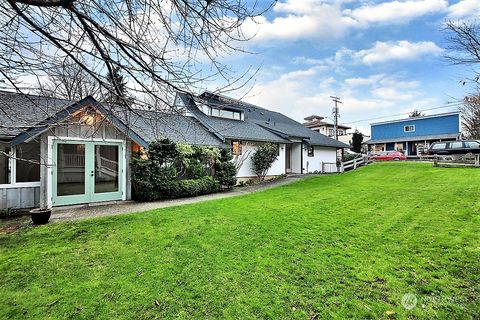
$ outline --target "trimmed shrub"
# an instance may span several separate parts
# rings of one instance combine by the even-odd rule
[[[205,167],[208,166],[211,168],[220,160],[220,151],[218,148],[204,147],[193,147],[185,145],[178,146],[169,140],[153,141],[149,147],[147,159],[132,158],[131,164],[133,191],[133,198],[140,201],[153,201],[163,199],[168,199],[201,195],[220,191],[222,187],[221,183],[209,175]]]
[[[224,189],[230,189],[235,186],[237,182],[236,173],[236,169],[234,163],[230,161],[232,158],[231,154],[229,150],[222,149],[220,155],[219,161],[217,161],[215,168],[215,177],[216,179]]]
[[[188,197],[202,195],[217,192],[221,190],[221,186],[212,176],[206,176],[199,179],[187,179],[178,181],[178,197]]]
[[[268,171],[271,167],[278,157],[278,146],[270,143],[266,143],[258,147],[251,158],[252,164],[252,169],[258,177],[260,181],[263,181]]]

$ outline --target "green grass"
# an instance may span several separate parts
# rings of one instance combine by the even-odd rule
[[[480,170],[468,168],[455,169],[433,168],[431,164],[390,163],[373,165],[347,174],[315,177],[293,184],[250,195],[129,215],[25,228],[14,233],[0,235],[0,318],[121,319],[195,319],[200,318],[241,319],[319,319],[323,318],[476,319],[480,318]],[[400,302],[405,293],[415,294],[419,303],[411,310],[405,309]]]

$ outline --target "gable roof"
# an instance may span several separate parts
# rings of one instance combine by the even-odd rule
[[[78,110],[88,106],[93,107],[109,120],[120,130],[137,143],[146,147],[150,141],[162,138],[169,138],[178,143],[224,147],[228,147],[224,140],[232,139],[278,143],[291,143],[295,141],[302,141],[310,145],[343,148],[348,146],[341,142],[328,137],[305,127],[300,123],[280,113],[229,98],[208,93],[196,98],[182,93],[177,93],[187,108],[189,115],[176,114],[154,111],[135,109],[128,111],[120,112],[114,108],[107,108],[90,96],[77,102],[67,100],[1,91],[0,96],[0,102],[2,106],[0,113],[0,139],[11,140],[12,145],[17,145],[45,131],[52,125],[63,121]],[[219,108],[227,107],[244,112],[244,121],[208,116],[197,107],[197,103],[202,103]]]
[[[182,93],[179,93],[184,103],[190,112],[196,116],[202,122],[211,127],[226,138],[273,142],[274,143],[290,143],[294,140],[302,140],[310,145],[343,148],[349,147],[348,145],[307,128],[300,123],[278,112],[269,110],[249,103],[247,103],[209,92],[206,92],[195,98]],[[227,108],[235,108],[244,112],[244,120],[234,120],[212,117],[205,114],[197,108],[197,103],[218,107],[223,105]]]
[[[135,109],[128,112],[123,112],[107,110],[103,105],[90,96],[76,102],[67,100],[20,94],[11,92],[0,92],[0,102],[2,106],[0,113],[0,139],[10,140],[12,145],[17,145],[30,139],[45,131],[53,124],[61,122],[77,111],[88,106],[93,107],[112,122],[116,127],[134,141],[142,146],[146,147],[150,141],[163,138],[169,138],[178,143],[227,147],[225,143],[210,132],[195,118],[181,115]]]
[[[61,110],[75,102],[64,99],[59,99],[27,94],[19,94],[14,92],[0,91],[0,139],[4,139],[9,140],[42,121],[53,116]]]

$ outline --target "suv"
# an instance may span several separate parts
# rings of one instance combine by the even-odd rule
[[[440,142],[436,142],[430,145],[428,152],[429,155],[444,155],[463,154],[472,153],[476,154],[480,153],[480,141],[476,140],[465,140],[463,141]]]

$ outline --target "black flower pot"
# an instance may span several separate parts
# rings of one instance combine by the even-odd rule
[[[31,217],[31,219],[34,225],[40,225],[48,223],[49,220],[51,215],[51,209],[33,209],[30,211]]]

